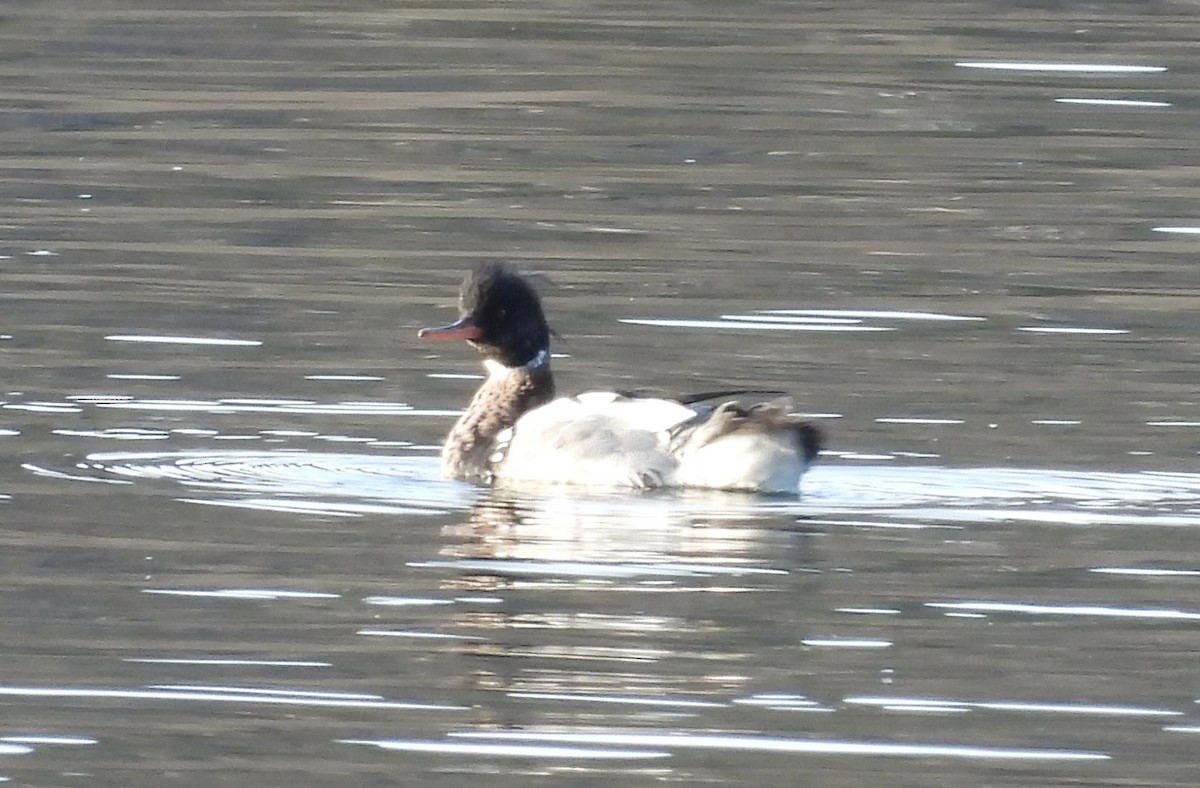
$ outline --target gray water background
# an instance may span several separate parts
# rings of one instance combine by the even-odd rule
[[[0,775],[19,785],[462,785],[481,778],[506,785],[1193,786],[1200,721],[1196,336],[1200,10],[1194,2],[295,3],[57,2],[12,2],[0,12],[0,601]],[[829,449],[795,501],[715,495],[602,496],[563,491],[494,494],[437,479],[436,446],[481,373],[469,347],[418,344],[415,329],[451,319],[461,272],[486,258],[538,272],[558,342],[559,388],[781,388],[829,431]]]

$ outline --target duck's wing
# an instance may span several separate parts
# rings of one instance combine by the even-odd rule
[[[687,393],[661,388],[640,388],[628,390],[620,390],[618,395],[631,399],[665,399],[691,407],[703,402],[734,397],[740,398],[748,395],[778,397],[786,396],[786,392],[773,389],[727,389],[702,392],[691,392]]]
[[[821,449],[822,437],[819,429],[791,413],[792,401],[783,398],[742,409],[736,402],[725,402],[707,414],[700,414],[670,429],[669,453],[678,462],[673,480],[679,486],[787,493],[797,491],[800,477]]]
[[[668,484],[673,475],[675,462],[667,450],[668,437],[673,427],[696,417],[697,411],[677,402],[661,399],[632,399],[613,392],[592,392],[574,397],[557,399],[524,415],[510,431],[498,440],[493,460],[497,478],[610,487],[631,487],[652,488]]]

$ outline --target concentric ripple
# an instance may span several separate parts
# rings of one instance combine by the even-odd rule
[[[1107,472],[1025,468],[968,468],[880,466],[837,466],[823,465],[805,476],[804,483],[812,499],[841,506],[851,504],[859,507],[998,504],[1022,507],[1061,504],[1080,506],[1090,509],[1116,509],[1167,504],[1200,505],[1200,474],[1176,472]]]
[[[869,514],[889,524],[898,521],[927,525],[1022,521],[1064,524],[1135,524],[1145,526],[1200,526],[1200,474],[1164,472],[1098,472],[1027,468],[961,468],[882,466],[825,466],[805,476],[805,504],[819,517]]]
[[[288,511],[305,511],[353,516],[368,513],[437,513],[470,507],[472,490],[468,486],[439,479],[437,458],[429,456],[379,456],[291,451],[266,452],[246,451],[184,451],[180,452],[118,452],[93,454],[69,471],[28,464],[24,468],[38,475],[77,481],[128,483],[173,482],[197,492],[252,493],[255,497],[197,496],[185,499],[197,503]]]
[[[1027,468],[955,468],[920,466],[838,464],[830,461],[804,476],[800,498],[776,498],[694,491],[636,494],[540,488],[520,491],[545,502],[571,500],[588,507],[619,510],[624,517],[640,501],[644,508],[700,509],[714,515],[723,512],[784,512],[831,521],[868,514],[886,523],[919,521],[926,524],[1024,520],[1067,524],[1097,522],[1168,526],[1200,525],[1200,473],[1098,472]],[[468,485],[440,480],[437,459],[430,455],[384,456],[296,451],[97,452],[68,470],[26,464],[27,471],[61,480],[123,484],[174,483],[193,492],[182,499],[201,504],[354,516],[379,513],[438,513],[469,509],[477,503],[479,490]]]

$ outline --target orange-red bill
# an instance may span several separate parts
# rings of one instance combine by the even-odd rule
[[[479,339],[483,332],[474,322],[469,315],[447,326],[424,328],[418,332],[418,339],[451,340],[459,339],[470,340]]]

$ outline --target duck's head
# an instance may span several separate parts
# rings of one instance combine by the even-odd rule
[[[418,338],[447,340],[466,339],[487,359],[492,359],[508,367],[518,367],[530,363],[544,351],[548,351],[551,331],[545,319],[537,293],[526,279],[501,264],[484,262],[467,274],[460,288],[459,301],[461,318],[448,326],[421,329]]]

